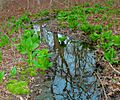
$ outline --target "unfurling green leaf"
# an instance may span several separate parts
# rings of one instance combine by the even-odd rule
[[[0,83],[1,83],[5,75],[4,71],[0,71]]]
[[[17,74],[17,70],[16,67],[13,67],[12,71],[11,72],[11,76],[15,76]]]

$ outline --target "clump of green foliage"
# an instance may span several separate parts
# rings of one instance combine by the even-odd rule
[[[8,80],[10,81],[7,83],[7,89],[14,94],[21,95],[22,94],[26,94],[30,93],[30,89],[28,87],[28,83],[25,81],[12,80]]]
[[[27,13],[25,14],[18,19],[17,20],[14,16],[10,18],[7,24],[8,33],[11,34],[12,34],[19,31],[19,29],[26,28],[27,28],[26,24],[31,22],[29,15],[31,15]]]
[[[2,35],[4,34],[0,35],[0,42],[1,40],[0,44],[0,48],[8,44],[9,42],[9,37],[6,35]]]
[[[80,29],[81,30],[85,31],[89,30],[93,30],[93,26],[90,25],[92,24],[89,24],[88,18],[94,14],[102,13],[106,13],[104,12],[108,10],[109,9],[105,6],[103,6],[99,4],[95,4],[95,5],[91,7],[89,5],[91,4],[87,3],[87,8],[85,3],[85,5],[76,6],[71,8],[72,9],[63,10],[58,12],[57,18],[61,26],[62,24],[64,27],[68,27],[74,30]],[[65,23],[67,24],[64,24]]]
[[[49,59],[51,54],[48,53],[48,49],[43,49],[41,50],[36,51],[32,54],[34,55],[36,60],[34,60],[34,64],[36,68],[40,68],[44,70],[45,70],[52,66],[52,61],[51,63]]]
[[[104,55],[106,60],[110,62],[111,64],[116,63],[120,62],[119,61],[117,55],[117,50],[114,48],[117,48],[115,47],[120,48],[120,35],[113,35],[112,31],[105,31],[107,32],[102,32],[102,34],[100,34],[94,33],[90,35],[90,37],[92,40],[93,41],[98,43],[99,47],[103,49],[105,53]]]
[[[33,58],[32,54],[39,46],[39,41],[40,41],[38,36],[35,34],[34,35],[34,30],[25,30],[25,32],[23,36],[19,45],[18,46],[19,51],[20,50],[22,54],[27,54],[28,58],[28,60],[29,66],[33,66]]]
[[[26,54],[28,58],[28,62],[29,66],[34,67],[32,66],[38,67],[43,69],[47,69],[50,65],[48,64],[50,64],[49,59],[49,54],[47,49],[39,50],[36,49],[38,48],[40,44],[40,40],[38,35],[34,33],[34,30],[25,30],[20,43],[18,46],[18,50],[23,54]]]
[[[110,50],[106,50],[104,55],[106,60],[109,61],[112,65],[114,63],[118,63],[117,54],[115,49],[113,48],[108,49]]]

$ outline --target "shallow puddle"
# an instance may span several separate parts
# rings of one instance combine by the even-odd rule
[[[96,60],[95,59],[94,50],[87,44],[70,38],[59,33],[53,33],[48,30],[47,26],[43,26],[42,29],[43,36],[45,39],[52,52],[53,50],[53,55],[52,59],[54,59],[54,67],[52,79],[48,81],[45,82],[47,83],[45,87],[45,88],[43,87],[46,91],[43,95],[37,96],[37,100],[99,100],[100,92],[99,88],[98,87],[99,83],[98,83],[96,78],[94,74]]]

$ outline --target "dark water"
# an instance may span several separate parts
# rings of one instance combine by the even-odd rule
[[[64,36],[58,33],[53,33],[48,30],[46,26],[45,25],[42,29],[44,37],[47,43],[50,48],[54,53],[54,56],[53,56],[55,63],[54,68],[55,66],[53,73],[52,80],[51,80],[45,85],[47,85],[46,92],[45,91],[44,95],[40,96],[37,97],[37,100],[99,100],[100,90],[99,92],[98,84],[97,80],[94,74],[96,60],[95,59],[94,51],[88,44],[80,42],[81,41],[74,40],[67,37],[63,44],[60,40],[59,42],[59,37],[63,37]]]

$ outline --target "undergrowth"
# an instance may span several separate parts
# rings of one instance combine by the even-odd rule
[[[6,87],[8,90],[14,94],[18,95],[22,94],[26,94],[30,93],[29,85],[29,81],[30,81],[28,77],[32,77],[37,76],[38,72],[37,73],[37,69],[41,69],[45,71],[46,70],[52,66],[52,64],[49,59],[51,55],[50,53],[49,55],[49,50],[47,49],[43,49],[41,50],[39,49],[40,45],[40,39],[39,37],[40,31],[37,35],[35,31],[35,30],[31,29],[33,28],[33,24],[31,24],[30,14],[26,13],[26,14],[22,16],[18,19],[17,19],[14,17],[10,18],[6,23],[3,23],[2,30],[2,32],[0,32],[0,49],[1,47],[0,54],[0,63],[2,63],[2,48],[4,48],[6,46],[10,46],[12,49],[13,45],[17,50],[19,52],[23,55],[26,55],[27,57],[26,59],[22,58],[28,63],[25,67],[25,68],[20,67],[20,70],[18,66],[10,66],[13,67],[12,70],[9,70],[8,79],[8,83],[7,81]],[[0,71],[0,83],[4,82],[5,79],[4,79],[6,72],[7,71]],[[47,15],[47,13],[49,12],[45,11],[41,14],[38,14],[39,18],[41,16]],[[20,35],[18,38],[16,37],[11,38],[12,35],[13,37],[13,34],[18,34]],[[18,75],[21,78],[19,79],[18,80]]]
[[[35,34],[35,31],[32,29],[33,27],[29,12],[17,19],[14,17],[10,18],[6,23],[3,23],[1,29],[3,30],[0,34],[0,64],[2,61],[2,48],[8,45],[12,46],[12,45],[16,46],[17,50],[22,54],[27,56],[27,59],[24,60],[29,64],[26,67],[19,72],[17,66],[13,66],[13,69],[8,73],[10,73],[7,85],[7,89],[14,94],[26,94],[30,93],[28,76],[32,77],[37,75],[37,69],[39,68],[43,70],[45,70],[49,69],[52,65],[52,64],[49,59],[51,55],[48,50],[49,49],[43,49],[41,50],[39,49],[40,45],[40,38],[39,34]],[[91,40],[92,43],[96,43],[96,49],[101,48],[104,52],[104,58],[109,62],[112,64],[118,64],[119,62],[118,56],[120,47],[120,35],[114,35],[112,29],[113,26],[118,26],[118,20],[112,21],[111,23],[111,17],[112,19],[111,13],[116,14],[120,12],[120,10],[116,10],[116,12],[108,6],[104,6],[100,4],[96,4],[92,6],[91,7],[89,3],[85,3],[87,4],[72,7],[72,8],[57,11],[57,19],[61,28],[69,28],[74,31],[79,30],[83,31],[85,35],[88,35]],[[33,17],[37,18],[47,16],[51,13],[47,10],[44,10],[37,14],[33,15]],[[6,71],[0,71],[0,82],[1,84],[4,80],[5,75]],[[94,18],[94,21],[98,23],[99,24],[92,24],[90,21],[90,17],[92,17],[95,15],[100,15],[101,17]],[[10,38],[12,35],[17,33],[21,34],[22,31],[22,35],[18,38],[14,37],[15,38]],[[13,79],[18,75],[16,74],[20,74],[20,79],[22,80]],[[62,38],[59,38],[60,41],[65,41],[66,37]],[[108,24],[104,24],[107,20]],[[20,42],[18,43],[15,42]]]

